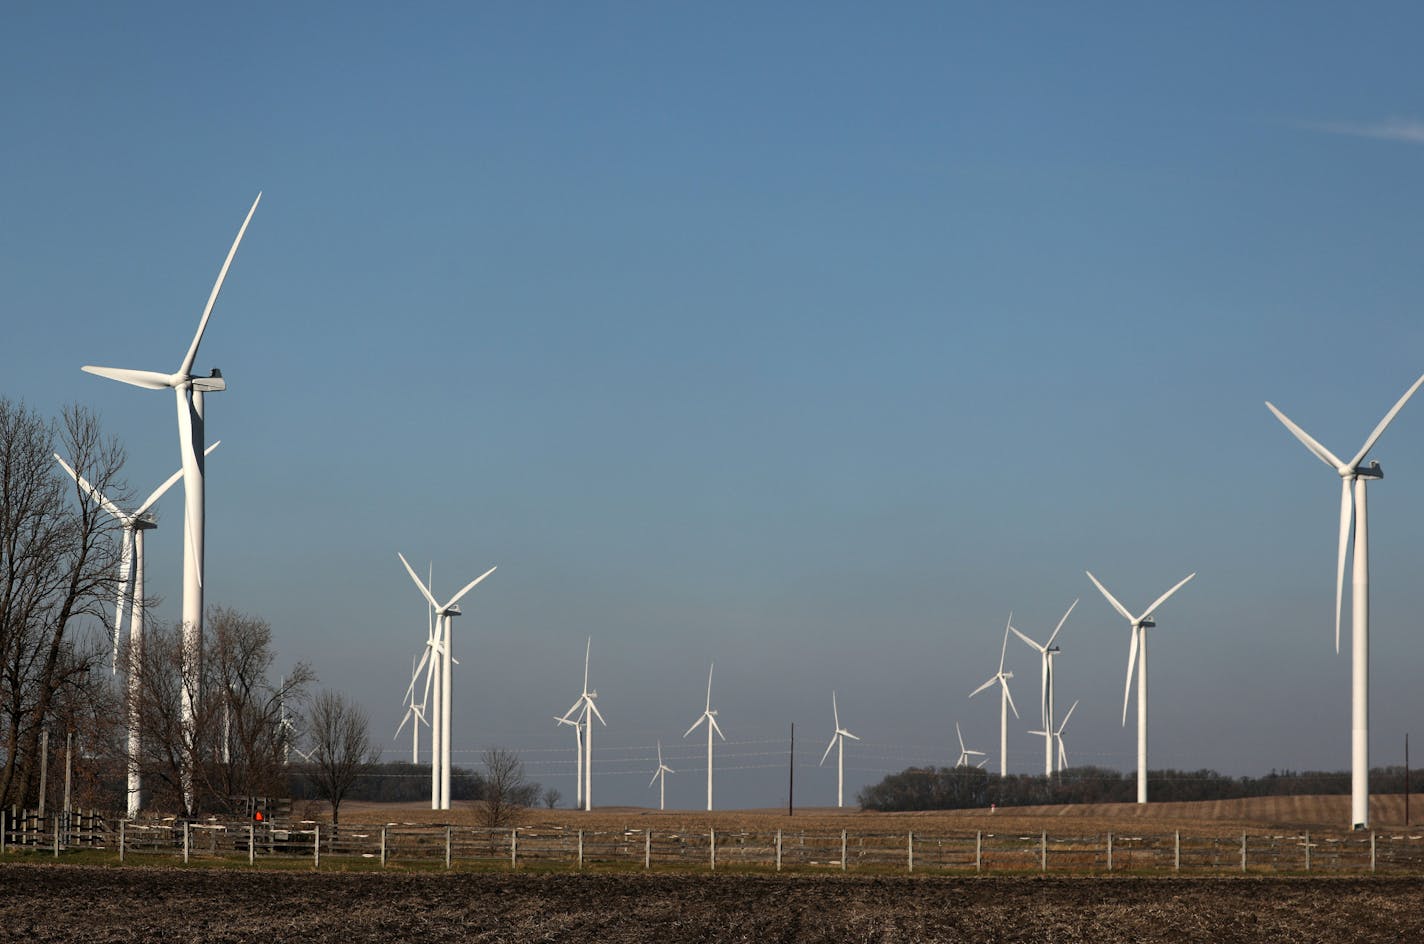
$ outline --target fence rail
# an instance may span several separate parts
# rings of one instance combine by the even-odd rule
[[[586,829],[549,825],[494,829],[462,826],[287,823],[232,821],[111,821],[93,812],[67,811],[45,815],[14,809],[0,811],[0,856],[63,858],[87,853],[129,860],[231,860],[251,864],[310,863],[311,867],[484,868],[759,870],[776,871],[958,873],[1001,872],[1106,873],[1387,873],[1424,875],[1424,836],[1406,831],[1336,832],[1247,831],[1238,835],[1193,836],[1175,832],[1087,833],[1079,835],[982,831],[910,832],[831,830],[710,830]]]

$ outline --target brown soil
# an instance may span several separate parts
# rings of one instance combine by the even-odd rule
[[[1000,941],[1118,942],[1394,942],[1424,937],[1424,885],[1414,879],[858,878],[584,874],[580,875],[323,873],[8,865],[0,867],[0,941],[51,942],[122,942],[156,940],[211,942],[520,941],[596,942],[600,944],[735,941],[877,942]]]

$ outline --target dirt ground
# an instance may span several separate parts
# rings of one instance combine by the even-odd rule
[[[682,942],[1099,942],[1394,942],[1424,938],[1424,884],[1417,879],[863,878],[580,874],[439,874],[324,873],[0,865],[0,942],[125,942],[159,940],[214,942],[537,941],[678,944]]]

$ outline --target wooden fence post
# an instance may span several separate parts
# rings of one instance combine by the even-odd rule
[[[1174,831],[1174,871],[1180,872],[1180,857],[1181,853],[1180,830]]]
[[[186,821],[183,822],[183,858],[184,864],[188,864],[189,860],[190,842],[190,824]]]
[[[651,829],[645,829],[645,849],[644,864],[645,870],[650,869],[651,859]]]
[[[380,841],[380,866],[385,869],[387,860],[387,825],[381,826]]]
[[[452,827],[448,825],[445,828],[445,869],[450,869],[451,863]]]
[[[6,851],[6,842],[7,812],[0,808],[0,856],[3,856]]]
[[[847,871],[847,831],[843,829],[841,833],[841,871]]]
[[[517,868],[517,827],[511,829],[511,841],[510,845],[511,849],[510,853],[511,857],[511,868]]]
[[[1108,831],[1107,838],[1107,869],[1109,872],[1113,872],[1113,833]]]
[[[1047,864],[1046,830],[1042,830],[1041,835],[1040,860],[1041,860],[1041,872],[1046,872]]]
[[[913,873],[914,863],[913,831],[909,831],[907,835],[907,871]]]
[[[975,864],[976,872],[982,872],[982,831],[976,831]]]
[[[1305,871],[1309,872],[1311,869],[1311,847],[1309,830],[1306,830],[1304,836],[1305,864]]]
[[[716,853],[715,828],[709,827],[709,841],[710,869],[715,871],[716,863]]]
[[[775,861],[776,871],[779,872],[782,870],[782,830],[777,829],[775,839]]]
[[[319,824],[314,824],[314,869],[319,869],[320,857],[320,847],[321,843],[320,836],[320,828]]]
[[[248,826],[248,854],[249,865],[253,865],[255,861],[255,825],[249,821]]]
[[[1240,867],[1244,874],[1247,870],[1247,834],[1244,830],[1242,834],[1240,856],[1241,860]]]
[[[1376,839],[1375,832],[1372,830],[1370,834],[1370,869],[1372,873],[1376,871]]]
[[[579,870],[583,869],[584,862],[583,841],[583,830],[579,829],[577,836],[577,866]]]
[[[123,865],[125,858],[125,832],[126,820],[120,820],[119,825],[118,849],[119,855],[119,862]]]
[[[60,844],[60,826],[61,816],[55,815],[53,818],[53,855],[56,860],[59,856]]]

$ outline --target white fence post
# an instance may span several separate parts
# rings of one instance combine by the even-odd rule
[[[385,869],[387,858],[387,825],[381,826],[380,841],[380,866]]]
[[[843,829],[841,832],[841,871],[847,871],[847,831]]]
[[[517,868],[517,827],[511,829],[511,850],[510,854],[511,868]]]
[[[1370,869],[1372,873],[1376,871],[1376,836],[1373,829],[1370,834]]]
[[[1242,834],[1240,856],[1241,860],[1240,867],[1244,874],[1247,870],[1247,834],[1244,830]]]
[[[1108,831],[1107,838],[1107,869],[1109,872],[1113,872],[1113,833]]]
[[[1041,872],[1046,872],[1047,862],[1046,829],[1041,832],[1040,860]]]
[[[779,872],[782,870],[782,830],[777,829],[775,839],[775,857],[776,871]]]
[[[645,870],[650,869],[651,859],[651,829],[645,829],[645,849],[644,864]]]
[[[321,843],[320,834],[320,828],[319,824],[314,824],[314,869],[319,869],[320,859],[320,847]]]
[[[1181,859],[1181,851],[1180,830],[1174,831],[1174,871],[1180,871]]]
[[[982,872],[982,831],[976,831],[975,864],[976,872]]]
[[[125,856],[125,829],[126,821],[120,819],[119,828],[119,863],[123,864]]]
[[[914,866],[914,854],[913,831],[909,831],[907,835],[907,871],[912,873]]]
[[[1305,871],[1309,872],[1311,869],[1311,847],[1309,830],[1306,830],[1304,836],[1305,864]]]
[[[716,863],[716,851],[715,828],[709,827],[709,842],[710,864],[710,869],[715,871]]]
[[[451,865],[452,826],[447,825],[445,828],[445,869],[450,869]]]
[[[578,869],[582,871],[584,862],[583,841],[583,829],[578,830],[577,849],[577,861]]]
[[[255,826],[249,822],[248,827],[248,839],[249,865],[253,865],[255,860]]]
[[[189,861],[190,835],[190,825],[186,820],[183,825],[183,860],[186,865]]]
[[[59,857],[60,845],[60,825],[61,815],[55,815],[53,818],[53,857],[57,859]]]

